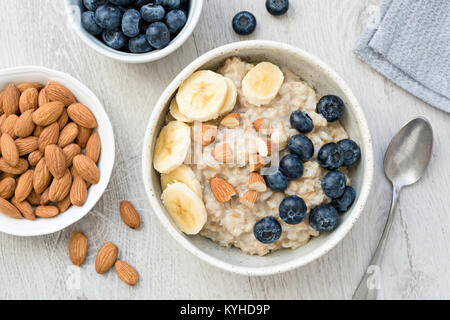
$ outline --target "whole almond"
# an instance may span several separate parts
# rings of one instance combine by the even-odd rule
[[[97,163],[100,156],[101,150],[101,143],[99,135],[97,131],[95,131],[90,136],[86,145],[86,149],[85,151],[87,156],[92,159],[95,163]]]
[[[228,201],[237,193],[235,189],[230,183],[223,179],[218,177],[217,177],[210,179],[210,184],[211,190],[215,198],[219,203],[223,203]]]
[[[9,178],[11,178],[16,179],[17,175],[15,174],[13,174],[5,172],[1,172],[1,171],[0,169],[1,174],[0,172],[0,180],[1,180],[8,177]]]
[[[66,211],[71,205],[70,196],[70,194],[69,194],[62,200],[57,202],[57,206],[59,210],[60,213],[62,213]]]
[[[54,217],[59,214],[59,211],[57,207],[52,205],[41,205],[35,208],[35,214],[37,217],[44,218],[50,218]]]
[[[70,200],[73,205],[77,206],[81,206],[86,202],[87,196],[87,187],[85,181],[79,176],[75,176],[77,177],[74,177],[72,185],[70,191]]]
[[[22,216],[17,208],[12,204],[8,201],[2,198],[0,198],[0,212],[12,218],[19,219],[23,218],[22,217]]]
[[[69,193],[71,189],[72,181],[72,176],[69,169],[66,169],[64,175],[60,178],[54,178],[51,183],[50,185],[49,194],[49,199],[51,202],[55,202],[63,200]]]
[[[40,107],[50,102],[50,100],[47,95],[45,89],[46,88],[44,88],[40,90],[38,98],[38,106]]]
[[[123,261],[117,260],[115,264],[115,269],[116,273],[121,280],[125,283],[131,286],[134,286],[139,280],[139,275],[137,271],[131,266]]]
[[[79,103],[75,103],[70,105],[67,109],[68,114],[70,119],[80,126],[87,128],[96,128],[97,126],[97,122],[95,117],[89,109],[85,106]]]
[[[80,126],[79,128],[79,132],[76,142],[81,148],[85,148],[88,140],[91,134],[92,130],[92,129],[87,128]]]
[[[60,130],[64,128],[66,125],[69,119],[66,108],[65,107],[61,115],[57,121],[58,124],[60,128]]]
[[[40,205],[45,205],[49,203],[50,202],[49,197],[49,188],[50,190],[49,186],[41,195],[40,201]]]
[[[31,205],[35,206],[40,205],[41,198],[41,194],[36,193],[33,189],[32,191],[28,197],[27,200]]]
[[[29,165],[27,160],[20,158],[18,163],[16,167],[13,167],[9,165],[3,157],[1,158],[0,159],[0,171],[2,171],[11,174],[18,175],[23,173],[28,169]]]
[[[118,253],[118,249],[117,247],[114,243],[110,242],[106,242],[100,249],[96,257],[95,268],[97,273],[102,274],[106,272],[113,266],[117,259]]]
[[[38,137],[40,136],[45,127],[41,126],[35,126],[35,128],[33,132],[33,136]]]
[[[51,174],[46,164],[46,162],[44,158],[42,158],[38,163],[35,168],[33,176],[33,187],[35,192],[39,194],[43,193],[50,183],[52,178]]]
[[[51,174],[56,178],[61,178],[65,174],[66,170],[66,161],[64,153],[61,148],[54,144],[50,144],[45,148],[44,157],[48,168]]]
[[[99,182],[100,176],[99,171],[94,161],[88,157],[82,154],[79,154],[74,157],[73,161],[73,165],[78,174],[87,182],[91,184],[96,184]]]
[[[3,122],[1,128],[2,133],[8,133],[14,140],[16,137],[15,132],[15,128],[17,120],[18,120],[18,116],[14,114],[11,114],[10,116],[9,114]]]
[[[15,143],[17,147],[19,154],[19,156],[23,156],[35,151],[37,151],[38,147],[38,140],[39,138],[32,136],[28,136],[30,137],[23,138],[19,138],[15,140]]]
[[[9,134],[5,133],[1,136],[0,141],[0,146],[3,157],[6,162],[12,167],[16,167],[19,161],[19,153],[16,145],[14,141]]]
[[[57,143],[59,138],[59,126],[56,122],[44,128],[39,136],[38,141],[38,145],[39,149],[41,152],[45,152],[45,148],[49,145]]]
[[[28,110],[33,110],[37,108],[38,104],[38,90],[34,88],[30,88],[24,91],[23,91],[20,97],[19,102],[19,108],[21,113],[23,113]]]
[[[27,137],[32,134],[35,128],[35,125],[32,119],[33,110],[25,110],[20,116],[17,120],[15,126],[15,135],[22,138]]]
[[[56,101],[45,104],[34,111],[33,116],[33,122],[37,125],[42,126],[46,126],[54,122],[56,122],[61,115],[64,109],[64,104],[59,101]]]
[[[57,82],[51,81],[49,82],[48,82],[45,88],[47,97],[52,101],[61,101],[66,106],[68,106],[76,102],[76,100],[70,91],[63,85]]]
[[[36,216],[33,209],[31,205],[27,200],[21,201],[19,202],[14,196],[11,200],[12,204],[17,208],[25,219],[30,220],[32,221],[36,219]]]
[[[33,88],[37,90],[38,91],[42,89],[43,87],[43,85],[39,83],[35,82],[25,82],[21,83],[16,85],[16,86],[21,93],[22,93],[28,89]]]
[[[120,214],[122,219],[124,223],[130,227],[130,228],[135,229],[139,228],[141,223],[140,217],[138,213],[132,204],[128,201],[125,200],[120,203]]]
[[[14,178],[10,177],[5,177],[7,178],[3,178],[0,182],[0,198],[8,199],[9,198],[14,194],[14,191],[16,186],[16,182]]]
[[[24,173],[17,179],[17,183],[15,191],[15,197],[18,202],[24,201],[29,195],[31,192],[33,188],[33,171],[34,170],[30,169]]]
[[[14,84],[9,84],[3,93],[2,98],[3,105],[3,110],[6,115],[16,114],[19,109],[20,92]]]
[[[2,114],[0,117],[0,130],[4,122],[7,117],[6,114]],[[2,110],[0,107],[0,112],[1,114]],[[0,97],[0,104],[1,102],[1,95]]]
[[[59,135],[58,144],[59,147],[63,148],[68,145],[72,143],[76,138],[77,137],[79,132],[77,124],[73,122],[71,122],[66,125],[61,131]]]
[[[79,154],[81,153],[81,149],[79,145],[74,143],[72,143],[63,148],[63,151],[65,155],[66,162],[66,166],[68,167],[72,166],[72,162],[74,157]]]
[[[82,233],[80,232],[72,232],[72,233],[69,240],[69,256],[71,261],[74,265],[79,266],[84,262],[88,252],[88,240],[86,236]]]
[[[43,153],[41,151],[37,150],[36,150],[32,152],[28,155],[28,161],[31,167],[35,167],[38,163],[43,157]]]
[[[0,114],[4,114],[3,107],[3,97],[4,91],[0,91]]]

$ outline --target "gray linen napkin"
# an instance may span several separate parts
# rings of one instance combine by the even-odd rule
[[[380,22],[376,25],[365,30],[353,52],[363,61],[401,87],[417,97],[434,106],[450,113],[450,0],[382,0],[380,7]]]

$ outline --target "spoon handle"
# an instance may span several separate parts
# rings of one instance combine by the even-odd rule
[[[365,274],[361,280],[353,296],[353,300],[376,300],[380,286],[381,269],[380,266],[385,249],[388,237],[394,218],[399,194],[401,189],[394,186],[393,189],[392,204],[384,230],[375,252],[367,269]]]

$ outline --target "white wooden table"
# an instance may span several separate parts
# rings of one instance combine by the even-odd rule
[[[431,166],[423,179],[414,187],[404,190],[400,200],[398,216],[394,224],[382,268],[382,285],[381,298],[409,299],[426,298],[450,298],[450,231],[449,159],[450,115],[435,109],[405,92],[358,60],[352,50],[378,0],[291,0],[291,7],[286,17],[274,18],[265,11],[264,0],[206,0],[201,20],[193,35],[176,53],[155,63],[132,65],[116,62],[101,56],[85,45],[67,25],[62,0],[1,0],[0,5],[0,68],[22,65],[40,65],[67,72],[85,83],[102,101],[114,126],[117,150],[113,175],[107,191],[91,213],[79,222],[63,231],[47,236],[23,238],[0,234],[0,298],[7,299],[120,299],[267,299],[329,299],[350,298],[375,248],[383,228],[390,202],[391,188],[383,173],[382,162],[384,151],[393,134],[405,123],[416,116],[427,116],[435,129],[435,147]],[[141,149],[145,127],[155,102],[165,87],[181,69],[199,55],[220,45],[246,39],[266,39],[282,41],[300,47],[321,58],[345,78],[364,108],[374,140],[376,168],[374,189],[364,213],[347,237],[327,255],[305,267],[277,276],[253,278],[229,274],[210,266],[196,258],[175,243],[152,213],[141,180]],[[119,256],[136,267],[142,277],[140,283],[133,289],[122,283],[112,271],[102,277],[94,272],[94,261],[97,250],[105,241],[114,241],[119,247]],[[88,236],[90,244],[88,258],[78,271],[70,267],[67,245],[70,232],[81,230]],[[240,37],[231,30],[231,19],[239,10],[250,10],[258,19],[257,31],[249,37]],[[142,215],[143,227],[137,231],[127,228],[119,218],[119,203],[123,198],[132,201]],[[80,285],[73,281],[79,272]]]

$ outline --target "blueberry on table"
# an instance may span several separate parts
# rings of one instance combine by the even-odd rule
[[[333,199],[340,198],[344,193],[347,181],[346,177],[342,172],[338,171],[331,171],[326,174],[323,178],[321,184],[323,190],[325,194],[329,197]]]
[[[140,12],[144,20],[150,22],[154,22],[163,20],[165,15],[165,9],[160,5],[150,4],[148,4],[141,7]]]
[[[94,11],[99,7],[103,5],[107,4],[108,0],[83,0],[83,3],[84,7],[91,11]]]
[[[322,97],[319,101],[317,105],[317,112],[323,116],[328,122],[333,122],[339,120],[344,113],[345,109],[344,102],[338,97],[334,95],[329,95]]]
[[[99,7],[95,12],[96,22],[103,28],[109,30],[114,30],[120,27],[123,14],[120,9],[111,5],[107,4]]]
[[[290,117],[290,122],[292,127],[298,130],[299,132],[304,133],[308,133],[312,131],[314,127],[313,121],[312,120],[308,114],[300,110],[297,110],[292,113]]]
[[[167,27],[164,23],[160,22],[153,22],[147,29],[146,34],[147,40],[150,44],[153,47],[157,49],[161,49],[165,47],[169,44],[170,40],[170,33]]]
[[[287,177],[282,174],[281,171],[277,170],[276,172],[270,175],[264,175],[264,179],[268,187],[274,191],[277,191],[282,192],[286,189],[288,185],[288,181]]]
[[[288,11],[289,7],[289,0],[266,0],[266,8],[270,14],[277,16],[285,14]]]
[[[283,157],[280,162],[280,170],[287,178],[292,179],[300,178],[303,174],[303,170],[304,170],[302,161],[299,156],[298,156],[294,154],[290,154]]]
[[[141,34],[136,37],[132,38],[129,39],[128,44],[128,49],[133,53],[143,53],[148,52],[152,50],[152,48],[148,42],[146,36],[143,34]]]
[[[249,35],[255,30],[257,22],[255,16],[251,13],[247,11],[243,11],[238,13],[234,16],[234,17],[232,21],[232,26],[235,32],[240,35]]]
[[[281,219],[286,223],[291,225],[295,225],[303,222],[307,215],[307,207],[305,201],[301,198],[295,195],[285,197],[280,204],[279,209],[279,214]]]
[[[132,4],[136,1],[134,0],[109,0],[109,2],[115,5],[120,6],[127,6]]]
[[[357,162],[360,158],[361,156],[361,152],[360,148],[357,143],[352,140],[348,139],[346,139],[339,141],[338,144],[341,148],[343,150],[344,156],[344,160],[343,165],[346,166],[350,166]]]
[[[186,23],[187,19],[186,13],[182,10],[178,9],[177,9],[170,11],[165,17],[165,22],[171,34],[172,33],[176,33],[182,29]]]
[[[140,12],[134,9],[128,9],[124,14],[122,20],[122,31],[126,36],[130,37],[134,37],[138,35],[139,35],[140,27],[139,29],[141,17]]]
[[[275,218],[271,217],[265,217],[257,222],[254,227],[254,235],[257,240],[265,244],[270,244],[274,242],[280,238],[282,229],[280,224]]]
[[[356,193],[353,187],[349,186],[347,186],[344,191],[344,193],[340,198],[334,199],[332,200],[330,204],[338,211],[342,213],[347,211],[351,207],[353,203],[356,198]]]
[[[344,161],[344,153],[338,144],[334,143],[327,143],[319,150],[317,158],[320,165],[324,168],[330,170],[335,170],[342,166]]]
[[[96,21],[94,12],[90,11],[84,11],[81,17],[81,22],[84,29],[88,32],[93,35],[98,35],[102,33],[103,29],[103,28],[98,25]]]
[[[328,204],[323,204],[311,210],[309,218],[310,225],[316,230],[320,232],[330,232],[336,229],[338,225],[339,221],[339,215],[336,209],[332,206]]]
[[[310,159],[314,154],[314,147],[312,141],[307,137],[301,134],[299,134],[291,137],[288,142],[288,148],[290,152],[295,154],[299,156],[302,161],[305,161]]]
[[[104,30],[102,34],[102,38],[105,43],[106,44],[110,47],[117,50],[120,49],[125,46],[126,42],[127,42],[127,38],[121,31],[117,30]]]

